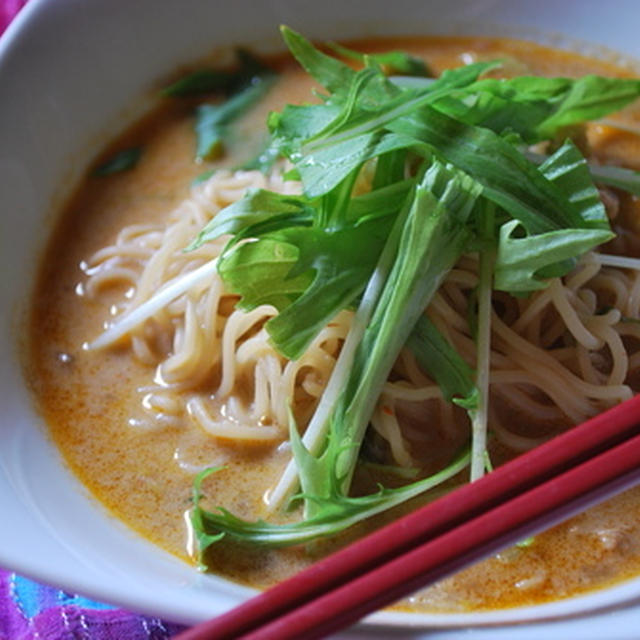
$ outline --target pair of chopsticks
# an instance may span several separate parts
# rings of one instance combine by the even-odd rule
[[[502,466],[475,482],[464,486],[402,518],[328,557],[225,614],[182,633],[174,640],[219,640],[235,638],[274,640],[322,638],[356,622],[360,618],[511,544],[515,543],[640,482],[640,396],[636,396]]]

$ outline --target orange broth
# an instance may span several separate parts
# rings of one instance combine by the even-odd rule
[[[240,122],[236,145],[219,163],[194,164],[193,102],[167,101],[105,150],[105,155],[128,146],[144,145],[144,155],[134,170],[108,177],[87,177],[65,207],[45,253],[33,299],[28,374],[38,406],[67,464],[102,505],[145,538],[190,563],[185,513],[190,505],[193,475],[174,463],[175,450],[187,451],[195,462],[228,458],[227,470],[211,477],[206,492],[237,515],[254,519],[264,514],[263,493],[275,483],[288,455],[277,448],[262,446],[243,447],[220,442],[187,423],[150,431],[133,428],[129,422],[141,413],[139,387],[149,383],[153,370],[133,361],[126,347],[92,353],[81,347],[101,332],[109,307],[77,294],[83,276],[78,265],[96,250],[110,243],[120,228],[131,223],[163,220],[188,195],[191,181],[203,171],[222,164],[231,166],[250,157],[257,147],[255,131],[262,131],[267,113],[289,102],[303,102],[311,88],[306,76],[289,62],[280,62],[282,74],[269,95]],[[536,537],[532,546],[511,548],[428,589],[398,606],[404,609],[441,612],[494,609],[545,602],[604,587],[640,574],[640,489],[622,495]],[[604,62],[526,42],[472,38],[415,39],[358,43],[361,50],[403,49],[424,57],[435,71],[477,60],[507,58],[507,73],[578,76],[587,73],[629,76],[628,71]],[[209,556],[216,573],[243,584],[265,587],[279,581],[324,554],[390,517],[386,515],[334,540],[292,549],[254,551],[230,542],[221,542]],[[640,154],[635,139],[596,129],[592,132],[599,153],[622,159],[630,166],[640,166]],[[627,203],[628,218],[635,219],[635,201]]]

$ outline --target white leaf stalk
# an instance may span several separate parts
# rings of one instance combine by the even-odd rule
[[[491,313],[492,279],[495,256],[495,249],[491,246],[480,252],[478,295],[477,357],[475,382],[478,392],[478,404],[472,413],[472,437],[470,479],[472,482],[482,477],[488,467],[487,462],[488,454],[486,450],[489,400],[490,361],[491,339]],[[488,212],[485,220],[487,234],[491,233],[490,228],[493,223],[493,214]]]
[[[640,271],[640,259],[622,256],[595,253],[592,254],[601,265]]]
[[[110,346],[132,331],[180,296],[209,279],[217,271],[217,258],[206,263],[195,270],[178,277],[159,289],[157,293],[139,306],[122,316],[94,341],[85,346],[88,350],[102,349]]]
[[[379,265],[375,270],[366,288],[360,305],[353,319],[352,324],[323,394],[301,441],[312,455],[318,455],[325,442],[329,427],[329,418],[338,398],[348,379],[356,350],[361,341],[385,282],[388,275],[388,265],[384,268]],[[266,495],[265,501],[270,512],[276,511],[296,489],[298,485],[298,470],[295,461],[291,458],[274,489]]]

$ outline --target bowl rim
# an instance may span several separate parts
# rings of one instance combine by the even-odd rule
[[[369,617],[365,623],[388,626],[418,628],[431,627],[508,624],[577,615],[598,610],[608,610],[640,599],[640,577],[628,580],[608,589],[576,596],[568,599],[539,605],[500,610],[493,612],[482,612],[451,614],[421,614],[392,611],[383,611]],[[29,40],[32,25],[44,10],[51,11],[57,0],[30,0],[0,38],[0,77],[6,60],[18,46]],[[129,601],[137,608],[157,613],[149,599],[124,599],[91,584],[78,577],[67,576],[59,585],[88,593],[93,597],[119,602],[125,607]],[[43,568],[34,566],[25,560],[5,556],[0,547],[0,560],[18,571],[37,579],[56,582],[56,577]],[[232,591],[238,597],[244,597],[255,590],[233,586]],[[194,621],[193,614],[183,616],[177,611],[173,614],[177,620]],[[78,1],[68,0],[59,5],[77,5]],[[91,5],[101,4],[96,0],[83,0]],[[170,555],[168,562],[177,561]],[[95,500],[91,499],[91,504],[96,505]],[[113,523],[109,516],[104,518]],[[123,537],[130,535],[123,531]]]

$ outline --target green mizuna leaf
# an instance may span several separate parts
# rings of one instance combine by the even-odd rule
[[[511,144],[490,130],[465,124],[448,116],[429,106],[424,106],[418,113],[392,123],[389,128],[406,138],[413,138],[415,144],[422,143],[438,151],[447,161],[463,170],[483,185],[483,194],[523,223],[529,232],[535,232],[581,225],[581,219],[568,201],[567,195],[547,178]]]
[[[354,139],[371,132],[380,132],[390,123],[406,115],[419,110],[422,106],[434,103],[458,88],[474,80],[481,74],[493,68],[496,63],[489,62],[475,64],[444,72],[440,78],[417,89],[401,90],[375,67],[365,69],[354,76],[351,88],[345,100],[341,101],[342,110],[334,123],[319,134],[304,140],[301,149],[305,154],[312,153],[315,149],[328,147]]]
[[[514,235],[520,226],[518,221],[512,220],[501,227],[495,270],[494,285],[495,289],[518,293],[526,293],[547,287],[545,279],[553,275],[562,275],[555,272],[549,272],[549,267],[570,260],[609,240],[615,235],[611,232],[603,229],[570,229],[554,231],[520,238]]]
[[[451,345],[447,341],[428,318],[423,315],[418,319],[406,344],[415,356],[418,363],[439,385],[445,398],[450,401],[456,398],[463,403],[472,401],[477,391],[474,382],[474,372]]]
[[[305,156],[296,164],[306,195],[311,198],[319,197],[333,190],[348,176],[369,160],[391,152],[410,148],[416,142],[409,137],[393,134],[367,133]]]
[[[640,195],[640,172],[631,169],[610,165],[603,165],[592,163],[587,165],[591,178],[595,183],[614,187],[619,189],[636,195]],[[541,165],[548,157],[544,155],[527,150],[523,152],[533,163]]]
[[[407,346],[447,399],[465,408],[472,419],[475,478],[491,467],[486,454],[492,288],[522,296],[546,286],[550,278],[567,273],[581,256],[614,236],[593,179],[640,193],[638,173],[618,168],[589,166],[576,146],[569,139],[548,158],[537,158],[522,144],[554,139],[569,127],[619,109],[638,96],[640,81],[589,76],[581,79],[524,77],[503,79],[481,77],[501,62],[489,61],[446,71],[437,79],[427,78],[419,61],[400,53],[366,56],[338,47],[340,53],[363,64],[358,70],[317,49],[301,35],[285,27],[281,32],[293,55],[325,90],[318,103],[287,107],[269,116],[269,159],[281,154],[294,165],[287,175],[301,180],[303,195],[295,197],[256,190],[218,214],[200,233],[192,248],[229,233],[231,238],[216,264],[227,288],[240,296],[240,308],[248,310],[265,303],[274,305],[279,311],[265,326],[278,352],[292,359],[299,358],[316,334],[343,308],[355,309],[350,331],[308,432],[301,437],[290,419],[290,439],[305,512],[302,522],[282,525],[243,521],[222,508],[216,514],[200,508],[200,483],[195,494],[194,522],[202,549],[223,534],[258,544],[277,546],[301,543],[339,531],[452,477],[468,463],[468,453],[434,476],[392,490],[384,488],[370,496],[350,497],[349,487],[368,425],[382,388],[401,349]],[[424,315],[428,303],[461,254],[480,252],[476,373]],[[223,132],[228,116],[209,110],[210,142]],[[286,472],[276,490],[285,496],[292,488]]]
[[[209,180],[214,174],[215,170],[211,169],[203,172],[194,178],[191,183],[193,186],[201,184]]]
[[[209,533],[205,517],[205,512],[199,508],[199,504],[202,498],[202,482],[210,475],[223,469],[223,467],[211,467],[198,474],[194,480],[192,495],[192,499],[194,506],[190,514],[190,519],[193,529],[197,546],[199,559],[199,568],[205,571],[207,567],[203,561],[202,553],[210,546],[218,542],[224,537],[224,533],[220,532]]]
[[[240,245],[220,263],[218,270],[231,292],[242,296],[237,308],[247,311],[264,304],[270,304],[280,311],[285,310],[308,289],[313,281],[313,273],[307,272],[291,278],[290,274],[299,260],[299,251],[295,245],[269,237],[264,237],[259,241]]]
[[[326,198],[312,203],[303,196],[285,196],[264,191],[250,191],[245,198],[220,212],[195,241],[194,246],[228,233],[235,234],[220,262],[219,271],[232,292],[241,295],[240,308],[250,310],[262,304],[272,304],[282,312],[265,325],[276,347],[289,358],[296,359],[325,325],[342,309],[351,305],[366,286],[393,222],[393,217],[402,206],[414,183],[407,180],[362,195],[344,203],[341,199]],[[252,242],[234,246],[241,238],[252,238]],[[326,227],[313,222],[325,220]]]
[[[597,246],[613,238],[603,204],[593,183],[587,163],[573,143],[567,141],[539,167],[541,172],[565,192],[571,194],[569,200],[582,222],[579,226],[538,234],[516,236],[517,231],[523,232],[517,221],[509,221],[502,226],[496,262],[494,288],[520,294],[545,287],[547,278],[563,275],[574,267],[578,257]]]
[[[188,74],[162,90],[162,95],[169,97],[183,97],[197,95],[210,92],[226,90],[228,87],[233,74],[229,72],[215,69],[201,69]]]
[[[197,139],[196,159],[211,159],[219,156],[222,152],[224,140],[227,134],[227,126],[240,116],[260,99],[266,93],[272,81],[267,78],[257,78],[254,82],[227,100],[219,104],[204,104],[197,107],[195,128]]]
[[[199,554],[201,558],[206,549],[226,535],[251,544],[273,548],[292,546],[307,543],[319,538],[339,533],[359,522],[403,503],[444,483],[456,475],[468,465],[469,454],[466,450],[441,471],[404,487],[393,489],[381,487],[377,493],[360,497],[347,497],[337,489],[338,483],[334,482],[335,492],[326,499],[317,498],[316,514],[310,518],[289,524],[274,524],[261,520],[250,522],[240,519],[225,509],[220,508],[215,512],[208,511],[200,506],[202,498],[200,486],[206,472],[197,481],[197,489],[194,493],[194,507],[191,513],[191,520],[198,543]]]
[[[276,193],[260,189],[250,189],[242,199],[220,211],[202,230],[186,250],[193,250],[205,243],[216,239],[223,235],[230,234],[237,236],[236,241],[255,233],[255,227],[263,223],[274,224],[311,224],[313,217],[313,210],[307,198]]]
[[[604,205],[601,200],[597,189],[593,183],[589,167],[585,159],[577,148],[571,141],[567,140],[562,146],[539,167],[540,172],[548,179],[559,187],[565,193],[569,194],[568,199],[586,227],[609,230],[609,223]]]
[[[365,54],[348,48],[336,43],[330,43],[331,49],[344,58],[355,60],[363,64],[372,63],[384,67],[388,75],[392,74],[409,76],[430,77],[434,75],[426,64],[424,60],[401,51],[390,51],[377,54]]]
[[[341,111],[340,104],[324,103],[325,104],[301,105],[286,105],[282,112],[275,112],[270,115],[268,125],[274,141],[273,146],[280,146],[287,151],[289,156],[294,156],[298,153],[302,141],[312,138],[325,129],[337,118]]]
[[[299,448],[293,452],[299,467],[303,495],[323,497],[330,485],[330,478],[334,473],[346,492],[352,475],[361,443],[375,402],[394,362],[415,324],[445,275],[466,248],[470,236],[466,223],[480,190],[479,186],[467,176],[435,160],[417,186],[404,216],[398,218],[395,232],[390,234],[388,242],[397,245],[397,252],[372,316],[360,343],[345,387],[337,401],[329,422],[329,447],[317,458]],[[312,515],[315,508],[314,502],[307,499],[307,514]],[[305,468],[312,468],[312,473],[305,473]]]
[[[484,79],[457,90],[433,104],[437,109],[468,124],[486,127],[499,134],[513,131],[530,143],[540,140],[538,125],[551,115],[571,84],[569,80],[557,78],[517,77],[510,79]]]
[[[375,248],[383,245],[392,223],[391,216],[371,219],[353,228],[326,230],[315,227],[294,227],[264,235],[258,242],[241,245],[227,256],[220,265],[220,272],[232,291],[242,295],[241,308],[250,310],[259,304],[270,303],[280,309],[279,315],[267,321],[266,328],[279,351],[290,359],[297,359],[320,330],[342,309],[350,306],[361,293],[373,270],[377,257]]]
[[[187,74],[162,90],[162,96],[178,98],[190,97],[213,92],[223,92],[227,94],[233,94],[250,84],[257,77],[270,75],[274,72],[244,48],[236,51],[237,68],[232,70],[220,69],[199,69]]]
[[[305,139],[304,144],[313,146],[314,141],[319,140],[318,144],[323,145],[330,144],[338,139],[346,139],[380,126],[389,115],[407,108],[407,95],[387,80],[377,67],[368,67],[356,73],[340,109],[333,120],[324,129],[312,136]]]
[[[195,128],[197,140],[196,160],[214,159],[221,155],[230,123],[237,118],[261,98],[268,89],[274,78],[274,72],[246,50],[240,49],[236,51],[237,65],[234,70],[200,69],[186,75],[167,87],[161,92],[165,96],[175,98],[187,98],[213,92],[224,94],[227,98],[218,104],[202,104],[197,107]]]
[[[356,72],[344,63],[319,51],[305,38],[300,34],[285,26],[281,26],[281,32],[284,40],[290,52],[307,72],[321,85],[334,95],[341,95],[348,89]]]
[[[388,282],[382,291],[371,323],[365,333],[345,391],[341,396],[332,415],[328,446],[320,456],[314,456],[303,445],[292,422],[290,429],[292,446],[301,474],[301,482],[308,515],[303,522],[287,525],[271,525],[262,521],[251,523],[240,520],[224,509],[215,514],[200,508],[200,480],[197,485],[193,522],[202,541],[201,552],[222,533],[257,544],[281,546],[307,542],[317,537],[337,532],[365,518],[392,507],[451,478],[468,464],[468,453],[464,454],[439,473],[398,489],[380,489],[379,493],[358,498],[349,498],[345,492],[374,400],[398,352],[440,280],[462,251],[468,238],[466,222],[480,189],[467,177],[436,162],[427,172],[411,196],[411,205],[406,209],[403,221],[389,238],[397,251]],[[436,247],[447,246],[446,256],[434,260]],[[408,297],[410,311],[407,315],[402,299]]]
[[[512,130],[529,143],[555,137],[563,128],[602,117],[627,105],[640,95],[640,81],[633,79],[605,78],[598,76],[588,76],[578,79],[522,76],[508,79],[484,79],[463,88],[442,99],[435,105],[442,111],[467,123],[487,127],[498,133]]]
[[[142,152],[140,146],[123,150],[115,154],[95,169],[93,173],[94,176],[103,177],[127,171],[135,167],[140,159]]]
[[[554,137],[559,129],[578,123],[600,118],[608,114],[622,109],[640,96],[640,80],[635,79],[611,78],[593,75],[589,75],[578,79],[573,82],[564,99],[555,112],[539,125],[540,137]]]
[[[438,79],[415,90],[403,91],[385,76],[379,67],[375,66],[355,71],[343,63],[318,51],[303,36],[285,28],[285,38],[299,62],[321,84],[332,92],[320,105],[305,105],[298,107],[288,107],[280,114],[270,117],[270,128],[277,141],[287,141],[282,145],[292,161],[297,162],[304,150],[304,158],[307,165],[315,160],[303,146],[329,146],[356,140],[356,146],[366,140],[363,136],[372,132],[379,132],[387,122],[416,108],[421,104],[433,101],[453,90],[477,80],[478,76],[496,66],[495,62],[479,63],[447,71]],[[325,183],[335,185],[352,170],[353,164],[348,163],[338,177]],[[344,146],[339,146],[334,157],[339,155]],[[318,159],[318,165],[322,166],[323,159]],[[309,193],[318,193],[312,189]]]

